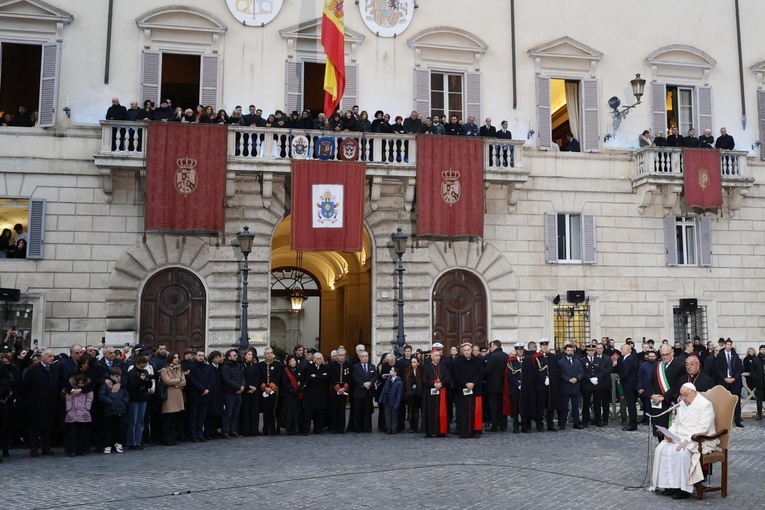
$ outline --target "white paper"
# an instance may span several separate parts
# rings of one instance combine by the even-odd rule
[[[550,382],[549,380],[549,376],[546,376],[545,379],[545,386],[549,386]]]
[[[463,395],[468,396],[473,394],[473,390],[472,389],[464,388],[463,391]]]
[[[668,429],[662,426],[657,425],[656,427],[658,431],[662,433],[665,437],[671,439],[673,443],[674,442],[679,444],[683,442],[683,440],[678,436],[669,431]]]
[[[440,395],[440,390],[436,388],[431,388],[430,390],[430,394],[433,395]]]
[[[655,403],[652,400],[651,402],[651,407],[654,409],[662,409],[662,404],[661,402]]]

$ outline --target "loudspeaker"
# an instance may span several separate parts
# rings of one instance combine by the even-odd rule
[[[696,310],[698,305],[697,301],[698,300],[694,298],[690,298],[688,299],[680,299],[680,307],[682,310],[689,311],[694,311]]]
[[[566,296],[567,302],[576,304],[581,303],[585,301],[585,291],[581,290],[568,290]]]
[[[20,297],[20,290],[18,289],[0,288],[0,301],[13,302],[19,301]]]

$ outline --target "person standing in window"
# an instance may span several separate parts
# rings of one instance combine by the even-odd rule
[[[578,140],[577,140],[570,131],[565,135],[568,145],[568,152],[581,152],[580,144]]]
[[[9,258],[13,256],[12,243],[12,232],[9,228],[4,228],[0,237],[0,258]]]

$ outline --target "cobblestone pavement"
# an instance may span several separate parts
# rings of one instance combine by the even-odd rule
[[[681,508],[762,509],[765,505],[765,422],[746,420],[744,429],[735,429],[731,444],[729,494],[724,500],[719,493],[706,494],[704,500],[674,501],[639,488],[647,477],[648,427],[641,425],[638,432],[622,432],[620,426],[528,434],[486,433],[479,439],[461,440],[456,437],[425,439],[419,434],[364,434],[258,437],[165,447],[148,447],[142,452],[67,458],[56,448],[57,457],[30,458],[28,451],[12,450],[10,458],[0,465],[0,509],[141,509],[165,506],[187,509],[399,508],[405,500],[407,508],[506,509],[584,509]]]

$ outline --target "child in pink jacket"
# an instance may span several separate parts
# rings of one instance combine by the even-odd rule
[[[71,393],[66,393],[66,415],[65,419],[66,439],[65,452],[71,457],[77,455],[87,455],[89,451],[89,439],[91,419],[91,408],[93,400],[93,391],[83,392],[82,389],[89,384],[89,380],[85,374],[79,374],[72,377],[69,382],[73,389]]]

